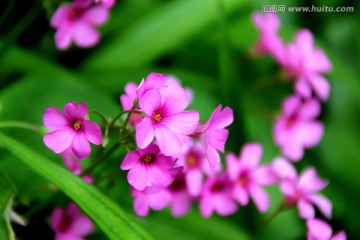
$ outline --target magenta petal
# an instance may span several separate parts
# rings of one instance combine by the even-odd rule
[[[312,34],[309,30],[305,29],[301,29],[296,33],[295,40],[297,46],[301,48],[300,50],[303,54],[307,55],[313,52],[313,38]]]
[[[330,239],[332,234],[332,230],[330,226],[325,222],[321,220],[317,219],[309,219],[306,224],[308,229],[308,239],[311,235],[311,238],[309,239],[320,240],[328,240]]]
[[[226,216],[235,213],[237,210],[237,205],[232,199],[227,196],[219,195],[221,196],[218,196],[214,197],[214,200],[215,208],[218,214],[222,216]]]
[[[250,187],[250,195],[258,209],[259,209],[259,211],[263,213],[267,211],[269,207],[270,201],[268,194],[261,188],[257,186],[254,185]]]
[[[304,219],[310,219],[314,218],[315,214],[315,210],[313,206],[309,203],[303,200],[300,200],[298,203],[298,208],[300,217]]]
[[[307,119],[311,120],[315,118],[320,114],[321,108],[319,101],[315,99],[311,99],[304,103],[299,111],[299,117],[301,117],[303,119]]]
[[[289,162],[283,158],[279,157],[280,158],[276,158],[272,164],[271,167],[274,173],[281,179],[285,178],[286,177],[292,179],[297,179],[297,172],[294,166]]]
[[[200,171],[188,171],[186,174],[186,183],[189,193],[193,196],[197,196],[200,194],[202,186],[203,180],[202,172]]]
[[[88,108],[86,104],[82,102],[79,102],[78,104],[74,102],[71,102],[64,105],[64,115],[70,119],[84,119],[88,111]]]
[[[227,140],[229,133],[230,132],[226,129],[213,129],[208,132],[208,144],[212,146],[214,148],[220,151],[220,152],[224,152],[225,150],[225,144]]]
[[[57,109],[53,107],[48,107],[45,111],[44,115],[43,116],[43,122],[46,128],[50,130],[56,130],[68,127],[69,122],[62,112]]]
[[[123,161],[120,166],[121,169],[124,170],[128,170],[136,166],[137,163],[139,163],[141,157],[138,152],[139,151],[131,151],[127,153]]]
[[[162,169],[164,168],[160,167],[154,165],[152,166],[147,167],[148,176],[148,180],[152,185],[159,186],[164,186],[164,187],[170,184],[172,180],[172,179],[171,175],[167,169]]]
[[[287,196],[292,196],[296,195],[296,190],[295,181],[293,179],[285,178],[280,184],[280,189],[283,194]]]
[[[287,97],[284,101],[282,106],[282,110],[286,116],[290,117],[291,116],[295,114],[293,113],[296,113],[298,109],[301,105],[301,101],[300,97],[296,95],[294,95]]]
[[[303,78],[302,77],[298,79],[297,78],[295,85],[295,89],[296,93],[297,93],[305,98],[310,98],[311,96],[311,87],[307,81]]]
[[[98,7],[93,7],[88,9],[84,14],[84,18],[87,22],[92,24],[95,25],[99,25],[103,24],[107,21],[109,13],[109,10],[106,8],[102,6],[96,6]]]
[[[160,109],[162,102],[161,96],[159,91],[157,90],[148,90],[143,96],[139,97],[139,104],[140,108],[148,117],[152,117],[152,115],[156,110]]]
[[[237,170],[239,169],[238,165],[238,160],[236,156],[232,153],[230,153],[226,155],[226,159],[227,173],[230,179],[232,180],[236,180],[238,176],[239,171]]]
[[[143,78],[142,82],[139,85],[139,87],[136,93],[139,99],[144,95],[147,91],[156,89],[160,89],[166,86],[165,85],[165,84],[167,77],[166,75],[154,73],[152,72],[147,76],[145,82]]]
[[[220,163],[220,157],[218,152],[213,147],[209,146],[208,145],[206,152],[209,164],[209,167],[213,169],[214,168]]]
[[[90,154],[91,150],[89,142],[86,138],[85,134],[81,133],[77,133],[74,138],[73,142],[72,143],[72,149],[75,156],[80,160],[87,158]]]
[[[146,196],[140,195],[138,196],[136,196],[134,200],[134,210],[136,213],[138,215],[143,217],[148,215],[149,211],[149,206],[146,199]]]
[[[98,31],[93,27],[92,26],[85,23],[77,23],[77,24],[73,26],[73,38],[75,43],[80,47],[91,47],[95,45],[99,41],[100,37],[100,35]]]
[[[102,140],[102,133],[100,128],[95,122],[87,120],[84,120],[84,131],[87,139],[94,144],[97,145],[101,144]]]
[[[71,232],[79,236],[84,236],[88,235],[93,231],[94,227],[94,226],[92,222],[87,216],[82,213],[73,221],[71,228]]]
[[[169,156],[175,155],[180,153],[182,148],[179,138],[171,131],[168,128],[164,127],[157,126],[155,130],[155,135],[157,142],[158,140],[159,147],[161,151],[164,155]]]
[[[309,80],[316,94],[321,100],[325,101],[328,99],[330,92],[330,86],[328,82],[322,75],[314,74],[309,77]]]
[[[265,165],[264,166],[260,166],[260,167],[256,169],[252,176],[257,185],[267,185],[278,184],[279,181],[278,177],[274,172],[271,165]]]
[[[60,208],[55,208],[51,215],[50,222],[52,230],[57,231],[55,232],[59,231],[60,226],[62,219],[64,215],[64,213],[62,209]]]
[[[309,192],[307,193],[316,192],[323,189],[329,183],[319,178],[315,169],[316,168],[310,167],[309,167],[302,172],[299,178],[298,187],[304,191]]]
[[[299,127],[299,131],[302,136],[304,146],[307,147],[313,147],[319,143],[323,137],[324,129],[323,123],[316,121],[311,121],[313,122],[308,122],[302,125],[300,130],[300,128]]]
[[[71,7],[67,5],[62,5],[57,9],[51,18],[50,23],[52,27],[58,27],[66,20],[68,15],[69,15],[69,11],[71,11]]]
[[[243,206],[247,205],[249,201],[249,197],[248,193],[242,186],[236,185],[233,190],[233,197]]]
[[[162,125],[167,126],[172,131],[176,134],[183,135],[189,135],[193,133],[194,133],[195,129],[197,126],[199,119],[199,112],[197,111],[191,110],[193,111],[184,111],[171,115],[167,117],[162,121]]]
[[[215,128],[224,128],[230,125],[233,121],[233,110],[230,108],[229,107],[225,107],[216,118],[212,122],[212,126]],[[219,104],[220,110],[222,105],[220,105]]]
[[[56,32],[54,37],[55,39],[55,43],[57,48],[63,50],[67,49],[71,44],[72,37],[71,33],[72,35],[71,29],[67,28],[69,27],[65,25],[58,28]]]
[[[214,209],[213,200],[213,198],[209,196],[207,196],[200,199],[200,206],[199,206],[201,214],[206,218],[210,217],[211,216]]]
[[[174,196],[171,206],[171,214],[176,217],[179,217],[185,214],[190,210],[191,206],[191,200],[188,194],[184,191],[184,192],[179,193]]]
[[[136,125],[136,142],[140,149],[141,148],[142,149],[147,147],[153,140],[154,138],[154,134],[153,125],[150,119],[148,118],[144,118],[141,122]]]
[[[163,106],[167,114],[170,114],[177,113],[185,109],[189,104],[189,100],[186,91],[177,83],[173,81],[174,82],[170,82],[165,91],[161,94],[163,98],[164,106]]]
[[[70,129],[62,129],[64,130],[59,130],[52,132],[49,133],[44,136],[43,140],[46,146],[51,149],[56,153],[58,154],[64,151],[68,148],[69,148],[72,143],[74,138],[75,138],[76,133]]]
[[[147,182],[147,175],[148,175],[146,167],[141,164],[138,164],[128,172],[127,178],[129,183],[136,189],[140,191],[144,190],[146,188]]]
[[[344,231],[342,231],[340,232],[335,235],[329,240],[345,240],[347,239],[346,235]]]
[[[330,219],[332,215],[332,203],[327,198],[320,194],[314,194],[309,197],[309,199],[313,204],[317,206],[324,215],[326,218]]]
[[[242,165],[248,167],[252,169],[256,168],[258,166],[262,156],[263,150],[261,145],[257,143],[250,143],[245,145],[244,145],[241,151],[240,160]]]

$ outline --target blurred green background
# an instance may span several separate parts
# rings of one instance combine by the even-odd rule
[[[334,69],[327,76],[331,86],[330,100],[323,104],[321,119],[325,124],[325,134],[321,144],[305,152],[305,158],[295,166],[300,170],[310,165],[316,166],[321,177],[331,182],[324,192],[333,202],[333,218],[330,222],[336,231],[344,228],[349,239],[358,239],[360,222],[360,147],[360,37],[360,5],[358,1],[293,1],[209,0],[118,0],[107,24],[101,27],[102,40],[96,47],[89,49],[72,48],[63,52],[56,49],[53,40],[54,30],[49,25],[49,17],[54,9],[56,1],[22,1],[0,2],[0,121],[19,120],[41,125],[43,112],[50,105],[60,108],[69,101],[84,101],[91,108],[113,117],[120,111],[119,96],[128,81],[138,82],[151,72],[164,73],[175,76],[182,81],[183,85],[194,89],[194,100],[190,108],[199,110],[202,121],[206,120],[219,103],[229,106],[235,111],[235,118],[227,144],[227,150],[238,154],[240,148],[245,142],[258,141],[264,146],[263,162],[268,162],[280,154],[272,139],[272,126],[274,118],[280,111],[281,101],[292,92],[292,83],[278,80],[280,70],[273,59],[268,56],[254,57],[252,48],[259,36],[250,18],[252,12],[261,10],[264,5],[354,7],[354,12],[338,13],[320,12],[316,13],[290,12],[279,13],[282,23],[280,34],[287,42],[292,41],[295,32],[301,28],[311,29],[316,39],[316,45],[324,49],[333,64]],[[136,217],[132,209],[132,200],[129,194],[129,186],[123,176],[117,176],[107,185],[98,186],[158,239],[246,239],[256,233],[259,226],[279,205],[281,196],[277,187],[267,187],[272,199],[271,208],[267,214],[261,215],[251,202],[247,207],[243,207],[233,216],[202,219],[196,204],[189,214],[181,218],[172,218],[168,210],[153,212],[146,218]],[[19,239],[40,239],[36,234],[37,229],[43,229],[42,239],[52,239],[52,233],[48,225],[48,218],[55,205],[68,201],[64,195],[50,191],[40,191],[46,182],[2,148],[0,152],[0,171],[6,173],[17,188],[16,210],[30,219],[28,228],[14,226]],[[282,213],[257,235],[255,239],[305,239],[305,224],[297,215],[297,211],[293,209]],[[41,136],[32,132],[16,129],[0,129],[5,132],[62,166],[62,160],[43,145]],[[124,153],[119,152],[102,167],[117,173]],[[106,239],[99,229],[90,239]],[[29,10],[34,12],[33,16],[26,15]],[[29,18],[19,24],[24,16]]]

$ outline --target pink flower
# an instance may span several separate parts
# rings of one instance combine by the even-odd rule
[[[255,51],[259,54],[269,53],[273,55],[275,59],[281,62],[284,54],[284,45],[285,45],[281,39],[278,35],[278,30],[281,24],[279,19],[276,13],[268,12],[270,13],[261,14],[256,12],[252,14],[252,19],[254,23],[260,32],[260,39],[255,47]]]
[[[295,89],[298,94],[306,98],[310,98],[312,95],[312,91],[323,101],[328,99],[330,90],[330,86],[328,82],[321,74],[328,72],[332,69],[332,65],[324,52],[318,48],[314,48],[313,37],[310,31],[304,29],[299,31],[298,32],[295,37],[295,42],[287,46],[287,50],[285,54],[286,60],[283,64],[284,67],[288,76],[296,79]]]
[[[209,177],[205,183],[203,187],[200,199],[200,211],[204,217],[210,217],[214,211],[223,216],[229,215],[235,213],[237,210],[237,206],[232,196],[232,184],[229,180],[227,176],[224,174],[218,177],[214,175]]]
[[[316,205],[321,212],[328,218],[331,218],[332,209],[332,205],[330,201],[325,197],[317,192],[323,189],[329,183],[323,180],[318,177],[315,169],[311,167],[304,170],[299,177],[295,176],[290,176],[296,171],[291,171],[291,173],[280,173],[279,175],[285,176],[280,185],[281,190],[285,197],[285,204],[288,206],[292,206],[297,205],[299,212],[300,217],[304,219],[311,219],[315,217],[315,210],[313,205]],[[277,171],[286,171],[286,167],[282,169],[278,168]]]
[[[291,160],[296,161],[300,160],[303,156],[304,148],[309,148],[313,147],[319,143],[323,135],[323,124],[320,122],[315,120],[320,113],[320,103],[315,99],[310,99],[303,102],[299,96],[290,96],[283,101],[282,115],[276,120],[273,131],[275,143],[280,147],[283,155]]]
[[[169,203],[171,210],[171,214],[176,217],[179,217],[185,214],[190,210],[192,201],[192,198],[187,188],[187,183],[185,182],[185,178],[183,174],[176,176],[175,178],[171,184],[167,189],[167,190],[171,195],[171,199]]]
[[[134,106],[134,102],[137,97],[136,91],[137,91],[138,86],[134,83],[132,82],[130,82],[126,84],[125,89],[125,94],[122,94],[120,97],[120,101],[123,108],[123,110],[131,110]],[[130,124],[134,126],[142,120],[141,115],[136,113],[131,113],[129,121]]]
[[[136,127],[136,142],[139,148],[145,148],[156,138],[160,149],[163,154],[169,156],[179,154],[182,148],[179,136],[186,136],[193,133],[197,125],[199,118],[199,113],[196,111],[183,111],[188,106],[189,102],[188,98],[184,89],[180,87],[177,83],[173,82],[160,90],[148,90],[143,96],[139,97],[139,106],[146,116]],[[140,86],[138,91],[141,89]]]
[[[62,50],[66,49],[70,46],[72,41],[80,47],[90,47],[95,45],[100,39],[100,35],[95,27],[103,24],[107,21],[108,15],[108,8],[101,5],[95,6],[90,6],[91,1],[75,0],[73,3],[61,5],[55,12],[51,19],[51,26],[57,29],[55,36],[55,41],[57,48]]]
[[[251,197],[255,203],[260,212],[265,212],[269,207],[270,200],[268,195],[262,188],[262,186],[272,184],[272,181],[267,180],[269,179],[270,170],[266,166],[259,167],[259,163],[261,159],[262,153],[262,145],[255,143],[250,143],[243,146],[239,159],[231,153],[226,156],[227,170],[228,175],[230,179],[234,184],[233,193],[233,197],[242,205],[247,205],[249,201],[249,197]]]
[[[220,162],[220,158],[219,154],[216,150],[223,152],[227,138],[229,133],[227,129],[223,129],[228,126],[232,123],[233,119],[233,111],[228,107],[224,108],[221,112],[222,105],[220,104],[214,111],[207,122],[202,123],[198,125],[195,131],[194,136],[203,146],[207,156],[209,163],[210,168],[215,168]]]
[[[100,4],[108,8],[110,8],[114,6],[115,2],[115,0],[95,0],[93,1],[97,4]]]
[[[81,211],[74,203],[70,203],[65,211],[60,208],[56,208],[52,213],[50,221],[52,230],[56,232],[55,240],[79,240],[84,239],[84,237],[90,234],[93,230],[94,226],[90,219],[85,215]]]
[[[101,144],[102,138],[101,129],[95,122],[85,119],[88,109],[87,105],[81,102],[77,104],[75,102],[71,102],[64,105],[64,113],[53,107],[46,108],[43,118],[43,122],[46,128],[50,129],[52,131],[45,135],[43,139],[46,146],[51,149],[57,154],[62,153],[66,150],[71,151],[78,160],[81,160],[89,156],[91,151],[89,141],[97,145]]]
[[[139,191],[133,188],[131,188],[131,194],[134,198],[134,210],[136,214],[143,217],[148,215],[150,209],[156,210],[160,210],[164,208],[168,205],[171,200],[171,194],[165,189],[160,190],[160,192],[157,191],[153,192],[152,191],[147,189],[144,191]]]
[[[312,220],[308,220],[306,224],[308,229],[307,238],[307,240],[346,240],[346,235],[344,231],[342,231],[333,236],[332,235],[332,231],[333,233],[331,226],[325,222],[319,219],[310,219]]]
[[[160,151],[158,145],[152,144],[147,147],[138,151],[132,151],[128,152],[120,167],[123,170],[131,170],[128,172],[127,179],[131,186],[140,191],[143,191],[147,187],[153,186],[162,188],[170,184],[173,178],[172,176],[173,162],[172,158],[164,155]]]

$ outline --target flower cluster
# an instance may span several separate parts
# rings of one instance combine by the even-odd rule
[[[100,34],[95,27],[105,24],[108,18],[110,9],[114,4],[116,0],[73,0],[73,2],[61,4],[52,17],[50,22],[51,26],[57,29],[55,35],[55,44],[58,49],[64,50],[70,47],[71,43],[74,42],[77,46],[85,48],[91,47],[97,44],[100,39]]]
[[[298,176],[296,168],[288,160],[295,162],[299,161],[303,158],[305,148],[311,148],[318,144],[323,136],[324,128],[323,124],[318,120],[321,110],[320,101],[325,101],[329,98],[330,86],[326,79],[321,75],[331,70],[332,66],[325,53],[320,49],[313,46],[313,37],[310,31],[303,29],[296,33],[294,43],[285,44],[277,32],[280,26],[280,20],[275,13],[268,13],[264,14],[254,13],[253,18],[254,23],[260,32],[260,39],[254,50],[259,54],[267,53],[272,55],[284,72],[286,77],[295,80],[295,93],[285,99],[282,105],[282,114],[276,119],[273,130],[274,141],[279,147],[283,156],[275,159],[269,166],[271,170],[273,180],[278,183],[284,198],[283,207],[297,206],[301,218],[307,220],[308,234],[308,240],[321,239],[346,239],[346,234],[342,232],[331,238],[332,231],[330,226],[325,222],[315,218],[315,205],[326,219],[330,219],[332,214],[332,204],[329,199],[317,192],[325,188],[328,182],[319,178],[315,167],[308,167]]]

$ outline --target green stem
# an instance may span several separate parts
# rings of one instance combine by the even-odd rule
[[[22,32],[30,25],[40,12],[41,12],[42,8],[41,4],[39,4],[39,1],[36,1],[24,17],[17,23],[13,29],[8,35],[4,42],[0,48],[0,60],[4,54],[11,44],[13,44]]]
[[[35,125],[29,123],[18,121],[3,121],[1,122],[0,123],[0,128],[21,128],[31,130],[37,132],[41,134],[43,134],[42,128]]]
[[[107,123],[108,121],[105,117],[105,116],[100,113],[99,112],[94,110],[90,110],[89,113],[90,114],[91,113],[95,114],[101,118],[104,123]]]

